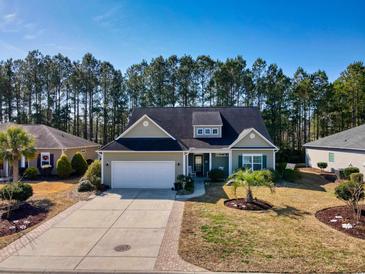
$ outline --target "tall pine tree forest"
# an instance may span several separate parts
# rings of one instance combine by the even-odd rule
[[[148,107],[233,106],[258,107],[261,111],[267,127],[275,144],[280,147],[279,157],[284,161],[303,161],[303,144],[310,141],[365,123],[365,68],[363,62],[356,62],[349,64],[334,82],[330,82],[325,71],[320,70],[310,73],[299,67],[293,75],[286,75],[277,64],[269,64],[259,57],[249,68],[245,59],[240,56],[222,61],[204,55],[194,58],[188,55],[179,57],[175,55],[165,58],[161,56],[131,66],[124,72],[117,69],[109,62],[98,60],[90,53],[85,54],[81,60],[74,61],[61,54],[50,56],[35,50],[28,53],[24,60],[0,60],[0,122],[12,122],[24,124],[45,124],[102,144],[110,142],[124,130],[127,124],[129,114],[134,107]]]

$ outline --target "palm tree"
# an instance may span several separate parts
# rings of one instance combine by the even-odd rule
[[[35,154],[34,142],[34,138],[23,129],[15,126],[10,126],[6,131],[0,132],[0,158],[8,160],[12,163],[13,167],[13,182],[17,182],[19,177],[19,161],[23,155],[25,158],[32,158]]]
[[[256,171],[246,170],[239,170],[233,174],[229,178],[229,180],[232,184],[234,194],[237,200],[237,190],[240,186],[246,188],[246,203],[253,203],[254,201],[252,190],[251,188],[254,186],[264,186],[269,188],[272,192],[274,188],[274,185],[271,171],[267,170]]]

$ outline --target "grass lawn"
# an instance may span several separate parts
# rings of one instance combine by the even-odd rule
[[[270,190],[262,188],[253,188],[254,196],[269,202],[274,205],[274,209],[267,211],[253,212],[233,209],[225,207],[223,203],[225,199],[233,198],[231,188],[222,184],[212,184],[208,186],[206,195],[200,198],[186,202],[182,227],[180,238],[179,253],[184,260],[212,271],[240,271],[263,272],[358,272],[365,271],[365,240],[354,238],[327,226],[316,219],[314,215],[319,209],[344,204],[334,196],[335,183],[330,183],[320,177],[311,170],[301,169],[303,177],[295,183],[289,183],[284,186],[276,188],[275,193],[271,194]],[[240,195],[244,196],[244,192],[240,189]]]
[[[46,221],[80,200],[86,197],[87,193],[79,194],[77,191],[77,181],[71,181],[61,182],[49,182],[45,181],[41,182],[32,182],[31,184],[33,188],[33,195],[30,199],[31,202],[42,206],[48,208],[48,214],[46,219],[42,223]],[[0,248],[4,247],[15,240],[19,238],[26,233],[37,226],[36,225],[21,232],[16,233],[6,236],[0,238]],[[0,185],[1,189],[4,185]]]

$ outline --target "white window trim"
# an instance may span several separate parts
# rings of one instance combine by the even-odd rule
[[[41,168],[45,167],[43,166],[51,165],[50,152],[41,152],[41,156],[40,163]],[[43,156],[48,156],[48,164],[42,164],[43,160]]]
[[[212,135],[219,135],[219,129],[217,128],[212,128]],[[216,130],[216,133],[214,133],[214,130]]]
[[[197,136],[201,136],[204,135],[204,128],[197,128],[196,133]],[[199,130],[202,130],[201,134],[200,132],[199,134]]]
[[[261,158],[261,169],[259,170],[263,170],[263,154],[242,154],[242,166],[240,167],[244,167],[244,159],[245,155],[247,157],[251,157],[251,170],[253,171],[254,164],[258,164],[259,163],[254,163],[253,158],[253,157],[258,156],[262,157]]]
[[[207,136],[212,135],[212,129],[210,128],[204,128],[204,135],[209,135]],[[205,132],[208,131],[209,131],[209,133]]]

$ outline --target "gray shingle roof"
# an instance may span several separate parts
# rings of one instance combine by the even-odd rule
[[[131,126],[145,114],[149,117],[170,134],[183,146],[187,148],[219,149],[227,147],[232,144],[244,129],[254,128],[269,140],[271,140],[259,110],[255,107],[180,107],[148,107],[146,108],[136,108],[132,111],[127,128]],[[222,138],[194,138],[193,133],[193,119],[194,113],[202,113],[200,112],[216,113],[220,114],[222,125]],[[101,150],[111,150],[112,147],[116,148],[118,140],[113,142],[101,148]],[[121,150],[129,150],[124,146],[117,146]]]
[[[197,111],[192,113],[192,124],[195,125],[209,125],[213,126],[222,125],[222,121],[220,113],[217,111],[209,111],[205,112],[201,111]]]
[[[0,131],[6,130],[10,126],[20,126],[29,133],[32,134],[35,140],[35,145],[36,149],[46,148],[59,149],[73,148],[88,147],[97,147],[100,145],[93,142],[71,134],[65,132],[48,126],[39,124],[33,125],[23,124],[19,125],[11,123],[7,123],[3,124],[0,124]]]
[[[305,144],[304,147],[310,147],[331,148],[349,149],[356,150],[365,150],[365,124],[360,126],[340,132]]]

